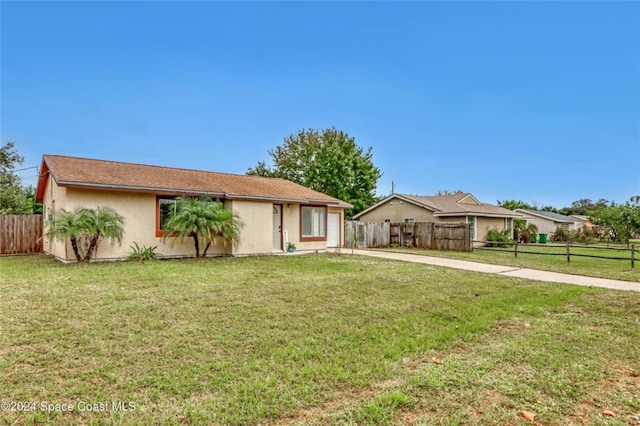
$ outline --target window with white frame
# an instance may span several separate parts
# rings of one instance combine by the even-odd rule
[[[475,227],[476,229],[476,217],[474,216],[467,216],[467,222],[469,223],[470,231],[470,237],[472,241],[476,240]]]
[[[414,218],[405,218],[404,221],[404,223],[414,223]]]
[[[312,206],[301,206],[301,238],[318,239],[326,239],[326,213],[327,215],[326,207]]]

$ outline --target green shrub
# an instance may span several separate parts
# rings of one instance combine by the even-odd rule
[[[158,256],[156,252],[157,246],[149,247],[144,246],[140,247],[135,241],[134,245],[130,246],[133,252],[127,257],[127,260],[133,260],[137,261],[142,262],[153,260],[157,260]]]
[[[492,229],[488,231],[487,238],[489,247],[503,247],[508,246],[513,244],[514,242],[510,237],[511,229],[506,229],[501,231],[496,229]]]
[[[554,242],[565,242],[569,240],[570,233],[568,229],[561,227],[557,227],[554,233],[552,238]]]

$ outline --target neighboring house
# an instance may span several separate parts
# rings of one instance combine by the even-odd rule
[[[577,219],[567,216],[552,212],[526,209],[517,209],[515,211],[521,214],[528,223],[534,223],[538,228],[538,234],[553,234],[559,226],[560,227],[570,230],[579,229],[582,225],[581,221],[579,225]]]
[[[93,208],[101,205],[110,206],[125,218],[124,238],[121,247],[104,241],[100,246],[95,259],[121,259],[128,255],[134,242],[142,246],[158,246],[157,252],[165,256],[178,257],[194,255],[193,241],[185,241],[173,246],[170,240],[162,241],[164,223],[178,196],[208,196],[219,200],[239,217],[244,226],[241,232],[239,244],[233,247],[212,246],[209,251],[213,256],[225,254],[236,255],[266,254],[283,252],[288,241],[296,244],[298,250],[323,250],[330,246],[342,246],[344,209],[351,208],[350,204],[283,179],[220,173],[53,155],[43,155],[36,200],[43,203],[45,222],[62,209],[70,211],[79,206]],[[72,260],[74,256],[69,243],[44,239],[44,251],[62,260]]]
[[[490,229],[503,230],[513,228],[512,219],[522,217],[518,213],[496,206],[478,201],[471,193],[457,193],[456,194],[436,196],[418,196],[402,194],[393,194],[353,217],[353,219],[366,222],[465,222],[470,223],[472,239],[477,242],[473,245],[482,245],[487,239],[487,234]]]
[[[575,227],[576,225],[579,229],[583,227],[587,229],[591,229],[593,228],[593,224],[587,215],[571,215],[570,217],[574,219]]]

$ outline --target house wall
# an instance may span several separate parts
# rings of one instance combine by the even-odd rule
[[[290,242],[296,245],[296,250],[325,250],[327,245],[326,241],[300,241],[301,225],[301,205],[297,203],[281,203],[233,200],[227,201],[226,205],[239,215],[244,225],[238,246],[233,249],[232,254],[237,255],[264,254],[273,252],[273,204],[280,204],[282,208],[282,223],[283,238],[286,230],[288,240],[283,242],[283,250],[286,250],[286,243]],[[343,208],[327,208],[327,213],[332,212],[341,213],[343,218]],[[341,236],[344,231],[344,225],[341,220]]]
[[[125,223],[122,244],[111,245],[109,240],[102,241],[95,256],[95,260],[122,259],[129,255],[134,242],[140,246],[157,247],[156,252],[164,256],[171,257],[193,256],[195,252],[192,238],[178,242],[168,239],[164,241],[161,237],[156,237],[156,194],[150,194],[79,189],[59,187],[53,179],[49,179],[47,185],[43,201],[46,220],[54,211],[59,212],[61,208],[70,211],[78,207],[94,208],[98,206],[109,206],[124,217]],[[209,248],[208,255],[213,256],[225,254],[242,255],[273,253],[273,202],[233,200],[226,200],[224,205],[238,215],[243,225],[238,245],[234,247],[225,247],[221,244]],[[288,231],[288,240],[296,245],[298,250],[326,250],[326,241],[300,242],[300,204],[282,203],[282,229]],[[76,261],[69,241],[64,242],[50,241],[44,238],[44,252],[63,260]],[[328,208],[327,212],[339,212],[344,219],[343,208]],[[344,226],[341,220],[342,235],[344,231]]]
[[[67,193],[67,203],[71,209],[82,206],[92,208],[99,206],[108,206],[124,217],[125,223],[122,244],[111,245],[108,241],[103,241],[98,250],[96,259],[117,259],[124,258],[131,253],[134,242],[141,246],[153,247],[157,246],[156,252],[164,256],[173,257],[192,256],[196,253],[192,238],[188,238],[181,241],[170,239],[164,239],[156,236],[156,195],[124,192],[115,192],[95,190],[84,190],[68,188]],[[207,250],[207,255],[220,255],[224,252],[224,248],[219,246],[212,246]],[[205,248],[200,246],[201,251]]]
[[[487,241],[489,230],[496,229],[501,231],[507,228],[507,219],[503,218],[499,218],[480,216],[468,215],[470,216],[446,216],[435,218],[440,222],[463,222],[470,223],[472,218],[475,230],[471,236],[472,240],[477,241],[473,243],[473,247],[479,247],[487,245],[484,241]]]
[[[72,258],[74,257],[70,243],[56,240],[51,240],[45,236],[48,228],[47,224],[54,216],[54,212],[63,209],[68,210],[65,204],[66,198],[66,188],[60,187],[56,184],[54,180],[48,177],[43,198],[44,227],[43,234],[43,252],[64,260],[69,259],[68,253],[70,253]]]
[[[475,239],[479,241],[487,241],[488,235],[489,230],[495,229],[496,230],[502,231],[506,229],[505,222],[505,218],[481,217],[476,217],[476,226],[477,230]],[[479,243],[475,245],[484,245],[484,243]]]
[[[283,248],[285,251],[287,242],[290,242],[296,245],[296,249],[299,250],[304,246],[300,242],[300,204],[291,203],[291,207],[289,207],[289,203],[283,203],[282,211],[283,217],[282,227],[283,233],[286,231],[288,236],[288,240],[283,242]]]
[[[288,241],[294,243],[296,246],[296,250],[325,250],[327,246],[326,240],[322,241],[300,241],[301,231],[301,208],[303,205],[295,203],[291,204],[291,207],[288,207],[288,203],[284,203],[283,208],[283,230],[288,231]],[[335,209],[327,208],[327,213],[334,211],[342,212],[342,209]],[[325,232],[327,225],[325,221]]]
[[[524,219],[526,219],[527,223],[531,223],[535,224],[538,228],[538,233],[544,233],[550,235],[554,233],[558,225],[554,220],[546,219],[532,215],[522,211],[517,212],[522,215]]]
[[[264,202],[233,200],[227,200],[224,205],[238,215],[243,225],[238,245],[232,248],[231,254],[238,255],[263,254],[272,252],[273,222],[273,203],[269,202]]]
[[[78,207],[95,208],[99,206],[109,206],[125,218],[123,239],[121,244],[113,244],[108,240],[103,240],[100,244],[94,258],[98,260],[125,259],[132,251],[131,247],[135,242],[140,246],[152,247],[157,246],[156,252],[164,256],[174,257],[193,256],[195,252],[192,237],[180,242],[169,239],[163,241],[161,237],[156,237],[156,196],[152,194],[146,194],[123,192],[117,192],[58,187],[54,180],[49,179],[43,203],[47,217],[54,211],[59,212],[61,208],[70,211]],[[43,247],[45,252],[63,260],[75,260],[74,254],[69,241],[64,242],[50,241],[45,237]],[[220,246],[211,246],[208,251],[208,255],[221,255],[225,249]]]
[[[392,222],[403,222],[407,218],[413,218],[415,222],[431,222],[440,221],[436,218],[434,218],[433,213],[422,207],[417,206],[411,203],[397,199],[391,199],[369,212],[359,217],[358,220],[364,222],[376,222],[380,223],[388,219]]]

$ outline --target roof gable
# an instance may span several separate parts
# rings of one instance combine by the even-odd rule
[[[455,194],[428,196],[422,196],[403,194],[393,194],[358,214],[352,219],[357,219],[363,215],[394,199],[406,201],[433,212],[434,216],[464,216],[469,215],[493,217],[507,217],[516,218],[522,216],[509,210],[489,204],[480,203],[471,193],[455,193]]]
[[[94,189],[178,195],[206,195],[218,198],[233,199],[249,199],[272,200],[325,204],[346,208],[352,208],[350,204],[284,179],[223,173],[177,168],[53,155],[44,155],[37,192],[38,201],[42,200],[49,173],[59,186]]]
[[[456,202],[460,204],[465,204],[482,205],[472,194],[468,193],[461,198]]]
[[[377,208],[389,202],[392,204],[397,200],[399,202],[407,202],[415,205],[419,207],[424,208],[430,211],[436,211],[437,209],[432,206],[416,200],[413,197],[402,194],[396,194],[394,193],[378,202],[354,216],[353,215],[353,219],[356,220],[360,217]]]

